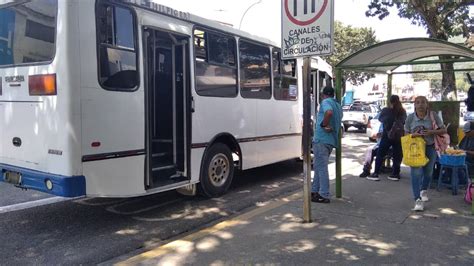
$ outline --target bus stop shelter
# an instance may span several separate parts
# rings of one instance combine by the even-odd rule
[[[387,74],[387,99],[392,95],[392,79],[395,74],[427,73],[432,72],[441,72],[444,70],[411,71],[405,72],[394,72],[397,68],[403,65],[420,65],[463,62],[474,62],[474,51],[460,45],[441,40],[428,38],[405,38],[386,41],[370,46],[350,55],[337,64],[335,68],[336,88],[336,98],[341,102],[342,90],[342,71],[352,71],[381,74]],[[336,197],[342,197],[342,179],[341,166],[342,162],[341,137],[341,133],[336,151]],[[421,59],[438,56],[452,56],[452,59],[442,60],[419,60]],[[445,70],[448,71],[473,71],[469,68],[463,69]]]

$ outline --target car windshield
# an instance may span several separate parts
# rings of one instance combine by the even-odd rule
[[[406,102],[408,103],[402,103],[403,107],[405,110],[407,114],[413,113],[414,111],[414,104],[412,103]]]
[[[349,111],[355,111],[366,112],[370,112],[370,106],[364,105],[355,104],[350,107]]]

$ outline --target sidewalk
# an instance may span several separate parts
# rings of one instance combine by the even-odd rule
[[[192,264],[198,265],[249,264],[316,265],[334,263],[341,265],[407,264],[474,265],[474,216],[470,216],[470,206],[463,202],[463,195],[452,196],[451,191],[445,188],[438,192],[433,189],[429,191],[430,202],[425,203],[425,212],[419,213],[412,212],[413,203],[408,168],[402,168],[402,178],[399,182],[389,181],[383,177],[379,183],[357,177],[360,168],[353,168],[343,176],[343,199],[332,199],[330,204],[312,203],[312,213],[313,223],[302,224],[302,193],[291,195],[268,203],[251,211],[203,230],[191,234],[140,254],[126,255],[112,262],[125,265],[169,265]],[[334,182],[331,187],[334,194]]]

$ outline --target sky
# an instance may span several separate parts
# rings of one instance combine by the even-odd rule
[[[156,2],[179,10],[188,12],[206,18],[232,24],[234,28],[239,28],[252,34],[267,38],[277,43],[281,43],[281,0],[261,0],[261,2],[251,6],[259,0],[153,0]],[[351,25],[357,27],[370,27],[375,30],[377,39],[380,41],[408,37],[427,37],[426,30],[415,25],[411,25],[409,20],[400,18],[396,13],[396,9],[387,17],[383,20],[373,17],[368,18],[364,15],[370,0],[337,0],[335,3],[335,20],[341,21],[346,25]],[[243,15],[248,8],[247,14]]]

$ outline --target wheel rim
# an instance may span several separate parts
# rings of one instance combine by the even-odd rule
[[[208,177],[212,185],[218,187],[223,185],[227,180],[229,176],[230,164],[228,158],[223,154],[216,154],[211,160],[209,165],[208,172]]]

